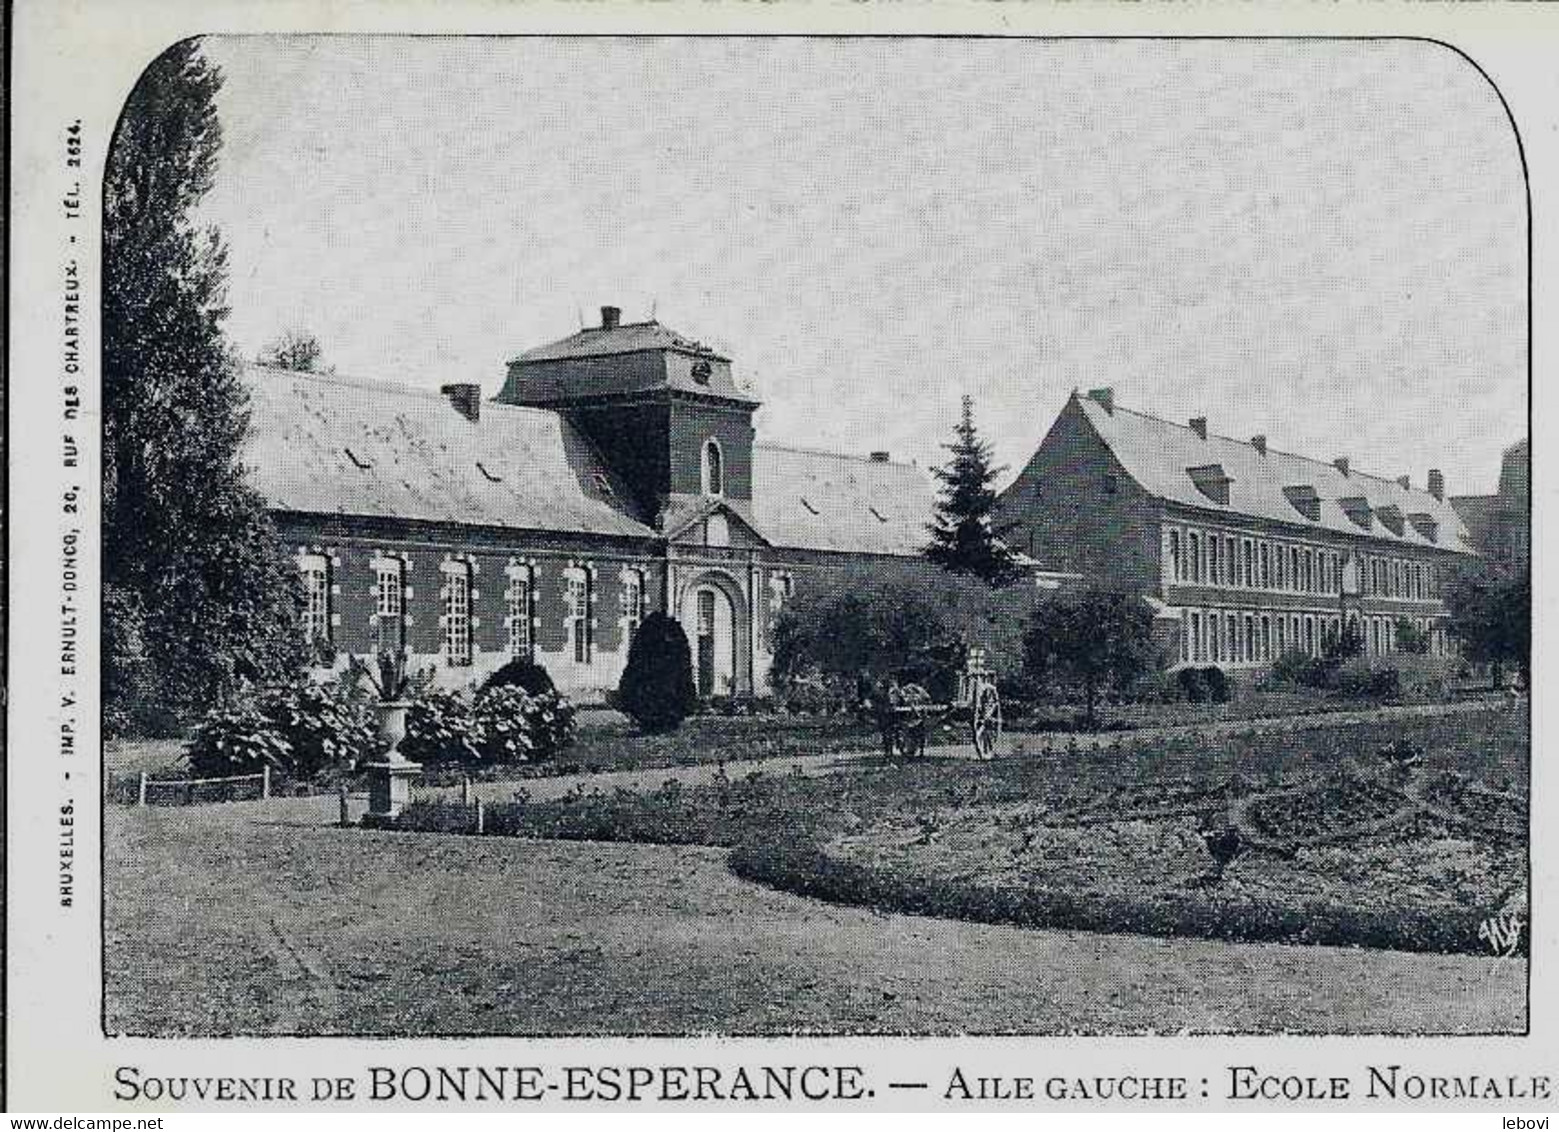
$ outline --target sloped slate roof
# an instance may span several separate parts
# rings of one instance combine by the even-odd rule
[[[1265,457],[1251,443],[1209,434],[1205,440],[1190,428],[1116,406],[1111,413],[1093,399],[1074,394],[1074,403],[1128,473],[1152,496],[1192,506],[1370,538],[1382,544],[1430,546],[1472,553],[1470,534],[1449,500],[1438,500],[1425,490],[1402,487],[1397,481],[1355,471],[1345,475],[1333,464],[1268,448]],[[1395,505],[1404,516],[1427,512],[1438,522],[1437,538],[1431,541],[1408,523],[1398,536],[1376,518],[1367,532],[1349,518],[1338,500],[1363,497],[1373,510]],[[1186,469],[1217,463],[1231,479],[1228,505],[1220,505],[1199,491]],[[1284,487],[1312,484],[1320,500],[1319,521],[1308,520],[1285,496]]]
[[[643,322],[622,324],[612,327],[587,328],[557,341],[530,349],[519,355],[518,361],[541,361],[588,357],[652,350],[676,350],[714,359],[729,361],[709,347],[677,332],[653,320]]]
[[[932,475],[915,465],[875,461],[859,457],[759,444],[753,450],[753,510],[757,528],[777,547],[892,555],[919,555],[928,540],[927,525],[931,522],[936,491]]]
[[[275,509],[317,514],[410,519],[515,529],[550,530],[649,538],[657,537],[631,503],[629,494],[586,440],[556,412],[484,402],[478,423],[467,420],[437,391],[247,365],[242,375],[250,394],[250,429],[244,457],[251,483]]]

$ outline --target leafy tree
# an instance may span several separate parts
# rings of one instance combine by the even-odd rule
[[[1396,643],[1399,650],[1407,654],[1423,655],[1428,653],[1430,642],[1428,631],[1420,630],[1409,618],[1400,617],[1395,620],[1394,631]]]
[[[1026,674],[1037,686],[1053,681],[1076,688],[1085,695],[1088,726],[1095,727],[1098,694],[1107,687],[1123,691],[1160,664],[1161,659],[1153,638],[1153,612],[1139,596],[1100,590],[1083,590],[1060,594],[1038,607],[1030,618],[1024,641]]]
[[[1463,657],[1474,663],[1490,665],[1495,683],[1502,684],[1506,664],[1516,665],[1524,681],[1530,680],[1530,567],[1508,575],[1489,570],[1463,573],[1446,589],[1445,600],[1448,612],[1448,632],[1458,640]]]
[[[318,338],[307,331],[296,329],[289,329],[262,349],[257,359],[260,365],[301,372],[330,374],[334,372],[334,366],[321,366],[322,348]]]
[[[698,697],[693,678],[691,652],[685,632],[678,622],[661,612],[653,612],[644,618],[633,637],[618,691],[618,705],[645,731],[651,733],[673,731],[697,707]]]
[[[187,722],[243,682],[277,679],[297,671],[305,656],[295,625],[299,596],[296,569],[283,555],[261,500],[244,484],[240,453],[247,426],[246,397],[224,339],[226,254],[217,232],[196,227],[191,214],[213,182],[222,137],[214,100],[223,80],[194,41],[182,41],[151,63],[130,95],[107,162],[104,210],[104,482],[103,559],[105,572],[104,683],[109,723],[130,730]]]
[[[996,524],[993,517],[998,503],[994,483],[1004,469],[992,466],[990,448],[979,436],[973,420],[972,398],[964,396],[955,442],[944,446],[952,453],[946,465],[933,471],[941,485],[934,512],[934,522],[928,526],[931,538],[924,551],[927,558],[949,572],[974,575],[995,586],[1004,586],[1020,578],[1022,571],[1015,556],[1002,539],[1016,524]]]

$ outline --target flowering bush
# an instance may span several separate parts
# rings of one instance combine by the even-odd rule
[[[240,698],[211,710],[199,724],[187,749],[186,757],[194,774],[200,777],[218,777],[258,773],[265,766],[284,771],[291,769],[293,755],[293,747],[252,698]]]
[[[423,692],[411,703],[406,716],[406,733],[399,746],[399,753],[414,762],[429,763],[477,761],[481,759],[481,737],[469,699],[459,692],[431,689]]]
[[[270,723],[273,729],[291,748],[291,761],[285,769],[293,778],[311,778],[328,769],[349,767],[373,754],[375,743],[373,724],[363,704],[350,698],[343,689],[334,685],[323,685],[304,679],[292,684],[265,690],[257,699],[258,709]]]
[[[576,711],[574,705],[555,691],[530,696],[525,718],[531,733],[534,759],[546,759],[554,756],[573,741]]]
[[[477,697],[472,710],[478,758],[486,762],[509,763],[530,761],[537,746],[533,721],[534,707],[532,698],[519,685],[500,685],[489,688]]]
[[[422,693],[407,712],[407,732],[399,751],[413,761],[428,763],[510,763],[545,760],[554,756],[573,738],[575,710],[571,703],[553,691],[531,696],[518,686],[490,686],[473,697],[457,692],[434,690]]]

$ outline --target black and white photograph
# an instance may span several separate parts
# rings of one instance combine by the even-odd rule
[[[436,25],[368,5],[332,21],[279,13],[149,22],[72,108],[61,84],[108,44],[21,58],[11,241],[43,295],[20,293],[8,446],[8,1088],[69,1104],[49,1081],[90,1081],[78,1111],[592,1104],[942,1108],[1543,1107],[1556,1088],[1535,1053],[1553,1035],[1533,646],[1535,351],[1543,346],[1543,195],[1559,167],[1537,38],[1314,30],[1213,34],[1145,17],[1143,34],[1048,33],[1034,12],[894,24],[774,9],[739,19],[470,13]],[[33,16],[18,42],[63,46],[80,19]]]
[[[104,180],[105,1029],[136,1035],[1520,1033],[1526,1029],[1529,600],[1525,190],[1516,139],[1490,85],[1457,53],[1421,42],[1065,42],[217,36],[181,41],[150,65],[127,100]]]

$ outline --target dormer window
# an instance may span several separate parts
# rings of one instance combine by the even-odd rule
[[[1312,484],[1286,485],[1283,490],[1286,499],[1300,514],[1312,521],[1320,521],[1320,498]]]
[[[1372,526],[1373,511],[1365,497],[1346,497],[1338,500],[1339,505],[1350,520],[1362,529],[1369,530]]]
[[[692,365],[691,374],[694,381],[702,385],[708,385],[711,379],[712,371],[712,364],[706,360],[699,360]]]
[[[1229,487],[1232,480],[1220,463],[1186,468],[1187,473],[1196,487],[1203,495],[1217,503],[1224,505],[1229,504]]]
[[[1437,541],[1438,523],[1432,514],[1419,512],[1408,515],[1408,520],[1421,536],[1432,542]]]
[[[705,495],[716,496],[723,495],[723,453],[717,440],[710,438],[703,447],[702,467],[703,491]]]
[[[1404,533],[1404,517],[1399,508],[1394,505],[1389,505],[1375,509],[1375,513],[1379,518],[1384,526],[1394,534],[1400,536]]]

